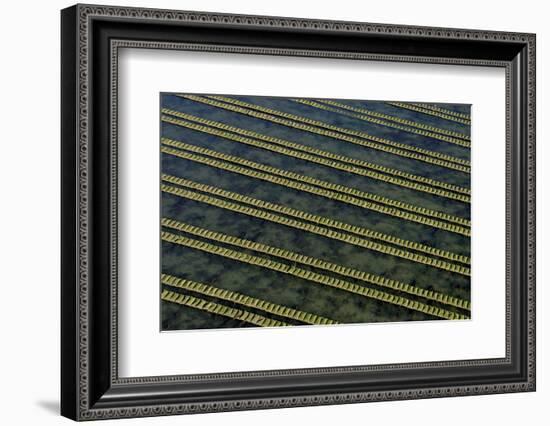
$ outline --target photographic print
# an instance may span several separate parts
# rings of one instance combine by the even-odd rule
[[[160,93],[161,302],[161,331],[232,328],[470,319],[471,306],[470,257],[470,166],[471,105],[409,102],[173,93]]]

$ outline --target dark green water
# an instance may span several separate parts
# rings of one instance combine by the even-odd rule
[[[432,320],[436,317],[388,303],[317,284],[307,280],[163,241],[162,246],[162,273],[203,283],[326,317],[343,323]],[[470,301],[470,281],[468,277],[249,216],[163,192],[161,199],[162,216],[211,230],[303,254]],[[161,153],[161,172],[344,222],[466,256],[470,256],[470,239],[464,236],[261,180],[222,170],[167,154]],[[246,145],[179,126],[163,122],[161,126],[161,136],[271,166],[460,217],[470,218],[470,204],[429,194]],[[252,131],[467,188],[471,187],[469,174],[318,135],[185,99],[171,94],[162,94],[160,106]],[[236,99],[346,128],[365,132],[371,135],[469,160],[470,150],[457,145],[294,102],[286,98],[240,97]],[[234,319],[162,301],[162,330],[238,327],[252,326]],[[380,101],[339,101],[351,106],[364,108],[440,128],[470,134],[470,126],[396,107]],[[240,305],[172,287],[161,286],[168,290],[187,294],[243,310]],[[225,247],[285,263],[291,262],[235,247],[208,241]],[[442,108],[469,114],[469,105],[438,104]],[[301,323],[250,308],[246,310],[297,325]],[[349,282],[365,285],[362,281],[345,278]],[[331,272],[314,270],[329,276],[338,276]],[[429,305],[435,302],[414,298]],[[173,233],[185,235],[177,231],[162,229]],[[444,306],[453,312],[457,309]]]

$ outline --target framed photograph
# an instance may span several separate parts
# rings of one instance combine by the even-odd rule
[[[531,34],[86,5],[77,5],[61,11],[62,87],[62,369],[61,412],[73,420],[85,420],[531,391],[535,391],[535,35]]]

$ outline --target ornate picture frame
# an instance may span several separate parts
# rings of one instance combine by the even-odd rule
[[[77,5],[61,11],[62,91],[61,151],[62,179],[61,385],[61,414],[75,420],[88,420],[363,402],[535,391],[535,34],[517,33],[222,14],[88,5]],[[117,294],[118,225],[117,208],[119,197],[117,179],[118,56],[121,48],[176,50],[418,63],[486,66],[504,68],[506,75],[506,357],[414,363],[339,366],[317,368],[142,377],[119,377]]]

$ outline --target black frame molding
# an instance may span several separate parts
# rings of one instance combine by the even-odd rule
[[[61,414],[75,420],[84,420],[390,400],[527,391],[535,391],[535,35],[531,34],[238,15],[85,5],[77,5],[61,11],[62,91],[61,132],[62,190],[61,377]],[[507,337],[505,358],[425,363],[336,367],[177,376],[118,378],[117,356],[117,120],[118,50],[124,47],[227,52],[243,54],[290,55],[348,59],[492,66],[506,68],[507,138]]]

